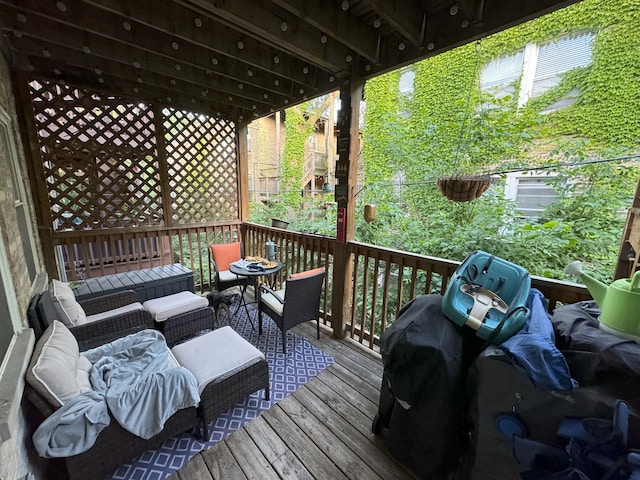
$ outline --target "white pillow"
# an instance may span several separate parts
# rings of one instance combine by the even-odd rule
[[[27,382],[53,406],[58,407],[81,393],[81,388],[78,383],[78,373],[79,349],[77,341],[71,332],[61,322],[54,320],[52,324],[47,328],[36,344],[26,376]],[[86,363],[80,368],[87,369]]]
[[[87,323],[85,311],[76,300],[74,293],[67,283],[61,282],[55,279],[52,279],[49,290],[55,307],[61,321],[69,328]]]

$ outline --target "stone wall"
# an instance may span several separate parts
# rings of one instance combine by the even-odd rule
[[[24,373],[33,349],[33,333],[28,327],[26,311],[33,289],[27,268],[16,212],[15,200],[7,145],[0,145],[0,225],[1,239],[8,258],[0,260],[6,262],[12,281],[21,318],[21,328],[16,333],[16,340],[5,363],[4,370],[0,371],[0,417],[4,431],[0,438],[6,438],[0,444],[0,479],[19,479],[26,478],[27,474],[33,474],[37,478],[43,478],[43,463],[34,453],[30,438],[32,429],[29,425],[35,416],[23,399],[24,383]],[[6,61],[0,55],[0,109],[9,116],[14,142],[21,167],[22,179],[28,196],[24,200],[29,211],[34,212],[27,175],[26,163],[18,130],[18,123],[12,89],[12,82]],[[36,264],[42,266],[42,254],[38,250]],[[35,239],[35,244],[40,245],[39,239]],[[0,332],[1,336],[11,332]],[[38,232],[34,225],[33,231]]]
[[[0,228],[2,232],[2,237],[9,261],[9,265],[20,311],[25,312],[32,293],[32,286],[29,277],[25,260],[18,222],[16,216],[10,166],[6,146],[0,144]],[[12,83],[7,64],[4,58],[0,58],[0,108],[10,117],[15,147],[20,160],[22,180],[27,194],[24,200],[34,222],[35,218],[34,205],[29,184],[26,161],[22,146],[12,90]],[[36,263],[43,266],[42,254],[38,249]],[[32,231],[38,231],[34,223]],[[24,327],[29,326],[24,318]],[[40,245],[40,241],[37,238],[35,244]]]

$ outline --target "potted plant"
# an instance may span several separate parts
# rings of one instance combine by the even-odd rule
[[[474,103],[475,111],[467,105],[466,111],[459,112],[459,136],[456,142],[452,173],[440,176],[437,181],[438,190],[448,199],[460,202],[470,201],[478,198],[491,186],[491,176],[488,172],[489,167],[502,163],[505,159],[517,156],[524,142],[530,141],[530,138],[514,120],[509,103],[512,97],[497,98],[477,91]]]

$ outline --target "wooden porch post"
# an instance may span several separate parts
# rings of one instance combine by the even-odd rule
[[[249,170],[248,161],[248,148],[247,141],[248,127],[246,122],[237,123],[237,129],[236,134],[238,175],[237,190],[238,199],[239,221],[244,222],[249,221],[249,201],[248,174]],[[247,244],[246,233],[246,229],[242,225],[241,230],[242,241]]]
[[[24,74],[17,72],[12,77],[13,90],[16,101],[16,111],[21,139],[26,160],[31,192],[36,214],[36,220],[44,262],[45,270],[50,278],[60,278],[53,239],[53,228],[43,164],[39,144],[27,78]]]
[[[163,110],[161,106],[156,103],[151,104],[153,113],[156,143],[160,176],[165,226],[174,226],[173,215],[172,200],[170,194],[171,190],[168,169],[167,152],[166,148]]]
[[[338,122],[339,133],[337,143],[338,160],[336,164],[335,175],[336,180],[335,197],[337,203],[336,236],[337,241],[334,256],[332,303],[332,324],[334,337],[342,338],[346,335],[345,326],[351,315],[351,301],[353,266],[352,255],[348,251],[346,243],[354,239],[355,194],[359,159],[359,122],[360,102],[362,98],[364,81],[360,79],[352,79],[350,83],[344,84],[340,90],[341,107]]]

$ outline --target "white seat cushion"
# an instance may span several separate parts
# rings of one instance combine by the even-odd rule
[[[127,313],[132,311],[143,310],[143,306],[140,302],[136,302],[128,305],[96,314],[87,316],[86,320],[88,324],[89,323],[119,315]]]
[[[50,282],[49,291],[55,308],[61,321],[69,328],[86,323],[86,315],[83,309],[76,300],[73,292],[67,283],[61,282],[55,279]]]
[[[176,359],[181,366],[186,368],[196,377],[199,392],[202,393],[205,387],[212,382],[219,382],[252,365],[265,359],[264,354],[243,338],[228,325],[206,334],[173,347],[172,351]]]
[[[144,309],[148,311],[157,322],[161,322],[165,321],[171,317],[197,309],[207,307],[209,301],[205,298],[188,291],[184,291],[178,293],[158,298],[145,301],[143,304]]]
[[[269,292],[261,292],[261,301],[268,306],[279,315],[282,316],[283,312],[283,308],[284,306],[274,295]],[[280,298],[284,299],[285,293],[285,289],[282,289],[275,292],[280,296]]]
[[[228,270],[224,270],[219,272],[219,277],[221,282],[227,282],[234,281],[238,279],[245,279],[248,277],[241,275],[237,275],[233,273]]]

